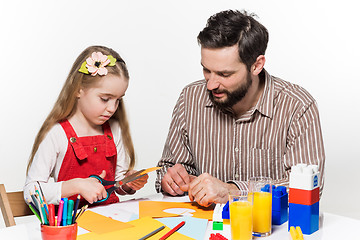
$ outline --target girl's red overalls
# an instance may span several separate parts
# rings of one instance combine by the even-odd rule
[[[66,134],[68,141],[68,147],[58,175],[58,181],[64,181],[76,178],[88,178],[91,174],[99,175],[104,169],[106,172],[105,180],[114,181],[115,179],[115,173],[117,158],[117,152],[110,126],[108,122],[103,123],[103,129],[104,135],[78,137],[68,120],[64,120],[59,122]],[[114,203],[120,201],[113,191],[108,200],[97,204],[100,205]],[[86,200],[82,199],[81,205],[87,204]],[[77,194],[68,199],[76,200]]]

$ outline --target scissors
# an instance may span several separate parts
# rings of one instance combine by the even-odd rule
[[[100,181],[100,182],[103,186],[107,186],[114,185],[111,187],[106,189],[107,195],[107,197],[96,202],[97,203],[103,202],[107,200],[110,196],[112,192],[116,190],[121,186],[129,182],[133,181],[142,177],[148,173],[144,171],[147,169],[142,169],[126,177],[119,181],[108,181],[104,179],[97,175],[92,175],[88,176],[91,177],[95,178]]]

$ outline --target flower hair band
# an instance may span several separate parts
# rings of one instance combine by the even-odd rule
[[[78,71],[85,74],[91,74],[92,76],[96,76],[96,74],[103,76],[103,75],[107,75],[108,71],[105,67],[108,66],[115,66],[117,59],[115,58],[111,55],[104,55],[100,52],[93,52],[90,57],[87,58],[82,64],[79,70]]]

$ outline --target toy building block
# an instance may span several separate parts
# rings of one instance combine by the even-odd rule
[[[318,230],[319,228],[319,202],[317,202],[311,205],[306,205],[289,203],[289,223],[288,225],[290,230],[291,225],[292,226],[297,226],[301,227],[303,233],[306,234],[311,234]]]
[[[213,230],[223,230],[223,222],[221,221],[222,222],[217,222],[213,221]]]
[[[304,240],[302,232],[300,227],[298,226],[297,225],[296,229],[292,226],[290,227],[290,231],[291,239],[294,240]]]
[[[307,190],[292,188],[289,189],[289,203],[292,203],[306,205],[311,205],[317,202],[319,202],[320,195],[319,194],[319,187],[314,188],[316,189],[311,190]]]
[[[272,224],[275,225],[280,225],[287,221],[288,219],[288,194],[285,186],[281,186],[275,187],[273,184],[272,199]]]
[[[289,188],[293,188],[307,190],[312,190],[319,186],[319,174],[318,167],[319,166],[315,165],[298,164],[296,165],[291,167],[290,179],[289,184]]]
[[[224,236],[219,233],[213,234],[213,232],[210,236],[209,240],[228,240],[228,239],[224,237]]]
[[[222,210],[222,219],[230,219],[229,204],[229,200],[225,205]]]
[[[311,234],[319,229],[319,175],[318,166],[314,165],[299,164],[291,168],[289,187],[289,228],[292,226],[300,226],[304,234]]]
[[[222,210],[224,206],[224,204],[216,204],[215,209],[214,207],[213,218],[213,230],[223,230],[223,223],[222,214]]]

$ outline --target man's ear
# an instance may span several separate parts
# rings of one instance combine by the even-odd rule
[[[258,75],[263,69],[265,62],[265,56],[263,55],[259,55],[256,60],[254,64],[251,67],[251,73],[254,75]]]

